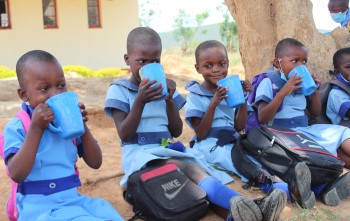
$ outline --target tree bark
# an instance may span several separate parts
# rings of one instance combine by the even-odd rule
[[[239,49],[242,57],[242,61],[245,71],[245,75],[246,79],[251,80],[254,75],[264,72],[270,67],[274,58],[274,51],[277,44],[281,40],[288,37],[295,38],[304,44],[308,51],[308,69],[324,81],[329,80],[328,70],[333,70],[332,62],[333,54],[339,49],[349,45],[347,42],[349,35],[347,28],[337,28],[329,35],[319,33],[314,22],[312,12],[312,4],[310,0],[296,0],[292,1],[286,0],[225,0],[228,7],[237,25],[239,42]],[[330,16],[328,14],[323,16]]]

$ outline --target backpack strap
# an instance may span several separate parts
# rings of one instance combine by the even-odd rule
[[[345,91],[349,96],[350,94],[350,87],[346,85],[337,79],[330,81],[329,83],[333,85],[335,85],[339,87]]]
[[[242,134],[236,141],[234,147],[231,151],[231,156],[233,163],[239,172],[249,180],[248,182],[248,186],[257,186],[261,183],[268,184],[272,185],[270,191],[274,190],[273,189],[272,183],[276,181],[277,179],[276,177],[272,175],[267,171],[263,169],[257,165],[251,160],[246,156],[247,152],[243,150],[242,145],[242,140],[247,138],[247,134]]]
[[[20,119],[24,127],[26,133],[29,129],[30,124],[31,120],[30,117],[26,111],[22,110],[20,110],[17,114],[16,116]]]

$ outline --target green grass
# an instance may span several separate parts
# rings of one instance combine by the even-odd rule
[[[346,216],[346,217],[334,214],[334,210],[321,208],[308,209],[304,209],[298,205],[298,210],[299,214],[298,214],[292,218],[291,217],[291,221],[320,221],[329,220],[336,221],[349,220],[350,218],[349,216]]]

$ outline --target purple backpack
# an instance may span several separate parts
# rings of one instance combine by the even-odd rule
[[[273,97],[275,96],[277,92],[279,92],[286,82],[280,78],[280,72],[278,71],[267,70],[266,72],[257,75],[253,77],[252,82],[253,89],[248,98],[248,101],[252,108],[248,108],[248,117],[245,129],[245,133],[247,133],[254,127],[262,125],[259,121],[258,116],[257,104],[255,104],[256,91],[261,81],[266,78],[270,78],[272,82],[273,93]],[[281,103],[277,111],[279,111],[282,109],[283,103]]]

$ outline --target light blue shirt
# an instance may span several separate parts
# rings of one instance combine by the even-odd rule
[[[350,97],[347,93],[340,89],[332,89],[329,93],[328,97],[326,113],[328,118],[330,119],[333,124],[339,124],[339,123],[342,119],[345,120],[349,120],[349,118],[345,116],[350,107]]]

